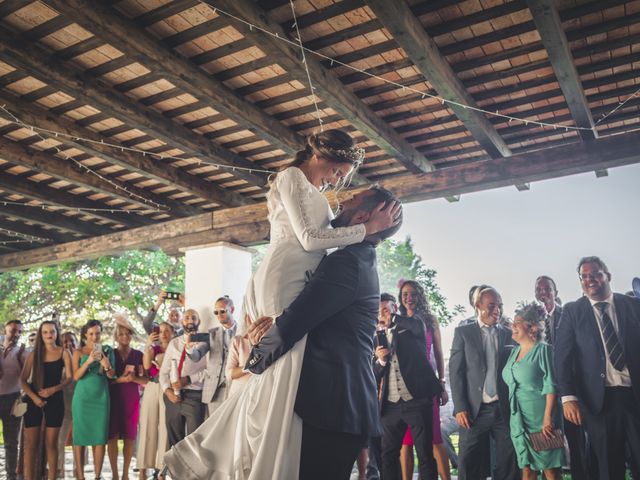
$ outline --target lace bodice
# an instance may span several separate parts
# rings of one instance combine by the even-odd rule
[[[334,217],[328,202],[322,193],[308,181],[303,172],[295,167],[290,167],[277,175],[268,195],[267,202],[269,210],[269,219],[271,226],[271,242],[296,239],[305,251],[316,251],[339,247],[361,242],[365,236],[365,228],[363,224],[347,227],[332,228],[330,222]]]

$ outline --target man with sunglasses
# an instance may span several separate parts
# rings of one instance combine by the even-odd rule
[[[606,265],[600,258],[594,256],[581,259],[578,266],[578,274],[585,297],[565,305],[556,337],[554,351],[559,393],[562,398],[564,415],[567,420],[577,425],[584,425],[590,440],[600,480],[620,480],[625,478],[625,443],[630,451],[630,459],[640,459],[640,329],[640,300],[612,292],[610,285],[611,275]]]
[[[208,332],[209,337],[207,342],[199,343],[188,352],[193,361],[197,361],[202,358],[208,353],[203,386],[202,401],[207,407],[207,414],[211,415],[226,398],[228,391],[226,382],[225,369],[229,348],[237,330],[237,325],[234,315],[234,304],[231,298],[226,295],[217,299],[214,305],[213,313],[221,326],[211,328]]]

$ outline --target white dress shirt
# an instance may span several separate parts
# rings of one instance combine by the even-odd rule
[[[179,363],[185,346],[187,335],[182,335],[173,339],[169,344],[165,353],[159,375],[159,382],[163,392],[167,389],[171,388],[170,373],[171,365],[173,358]],[[184,389],[201,391],[203,387],[204,376],[206,365],[206,356],[195,362],[186,354],[181,375],[183,377],[189,376],[192,382],[185,386]]]

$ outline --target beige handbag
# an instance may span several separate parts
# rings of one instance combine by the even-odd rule
[[[16,399],[13,404],[11,408],[11,415],[15,417],[22,417],[26,413],[27,409],[27,404],[24,399],[25,395],[23,391],[20,391],[20,395]]]

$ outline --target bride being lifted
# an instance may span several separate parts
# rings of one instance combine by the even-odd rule
[[[294,162],[276,175],[267,196],[271,232],[269,248],[264,259],[249,283],[245,296],[245,312],[254,320],[264,316],[277,317],[300,293],[308,275],[315,270],[327,250],[361,242],[367,236],[397,224],[390,207],[379,206],[366,223],[347,227],[331,228],[333,213],[322,191],[329,187],[340,187],[364,159],[364,150],[356,146],[351,137],[341,130],[328,130],[308,137],[305,149],[297,153]],[[164,457],[172,478],[185,479],[263,480],[268,479],[296,480],[298,476],[302,430],[302,422],[293,411],[306,342],[306,337],[262,375],[252,376],[244,389],[230,397],[194,432],[171,449]]]

